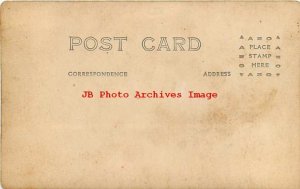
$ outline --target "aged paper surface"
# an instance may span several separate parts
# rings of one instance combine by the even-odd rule
[[[300,80],[299,76],[300,60],[300,4],[294,2],[78,2],[6,2],[1,7],[2,121],[2,188],[187,188],[300,188],[300,151],[299,94]]]

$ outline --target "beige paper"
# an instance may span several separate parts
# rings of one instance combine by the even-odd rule
[[[2,185],[4,189],[29,188],[85,188],[276,188],[295,189],[300,187],[300,105],[299,98],[300,80],[299,76],[300,60],[300,4],[296,2],[5,2],[1,7],[2,123]]]

